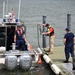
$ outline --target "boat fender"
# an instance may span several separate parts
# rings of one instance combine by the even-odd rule
[[[61,71],[55,64],[52,64],[51,67],[52,71],[57,75],[58,75],[62,72]]]
[[[12,43],[12,50],[15,50],[16,48],[16,43]]]
[[[41,55],[42,53],[42,52],[40,48],[37,48],[38,51]]]
[[[2,46],[0,48],[0,52],[5,52],[6,50],[6,48]]]
[[[43,54],[43,58],[47,64],[51,63],[52,62],[50,58],[45,54],[44,56]]]
[[[41,57],[39,57],[38,64],[39,66],[42,62]]]
[[[33,49],[32,46],[33,45],[27,44],[28,50],[32,50]]]

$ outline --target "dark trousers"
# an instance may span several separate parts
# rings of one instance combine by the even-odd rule
[[[72,58],[74,55],[74,45],[72,44],[66,44],[65,47],[65,54],[66,60],[69,60],[70,54],[71,53]]]
[[[25,47],[25,43],[24,40],[18,40],[16,41],[17,49],[21,49],[21,47],[23,51],[26,51],[27,49],[27,47]]]

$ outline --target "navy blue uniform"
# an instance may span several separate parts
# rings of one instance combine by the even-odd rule
[[[67,62],[69,60],[70,54],[70,52],[72,57],[74,54],[73,50],[74,52],[74,34],[71,32],[68,33],[66,33],[64,37],[66,39],[65,46],[65,55]]]
[[[25,48],[25,44],[23,36],[25,33],[22,29],[22,33],[19,35],[16,29],[15,33],[16,37],[16,41],[17,49],[20,49],[22,46],[22,50],[27,50],[27,48]]]

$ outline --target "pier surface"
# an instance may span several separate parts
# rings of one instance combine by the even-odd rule
[[[54,47],[54,51],[53,54],[50,54],[48,55],[52,61],[52,63],[56,64],[61,70],[62,74],[63,75],[75,75],[75,71],[71,69],[73,68],[72,65],[72,58],[70,57],[69,61],[71,62],[69,63],[63,63],[63,62],[65,59],[64,46],[56,46],[58,47]],[[46,48],[45,50],[47,50]]]

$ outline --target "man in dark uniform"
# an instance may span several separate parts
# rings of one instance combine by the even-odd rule
[[[20,26],[17,26],[17,30],[15,31],[14,38],[14,42],[16,43],[17,47],[17,49],[21,49],[19,48],[22,47],[22,50],[27,50],[26,46],[25,48],[25,43],[29,44],[27,40],[26,39],[25,33],[22,27],[23,26],[18,25]]]
[[[65,55],[66,61],[65,59],[64,63],[68,63],[69,62],[70,52],[72,57],[73,57],[74,53],[74,44],[75,38],[73,33],[71,31],[70,33],[70,28],[68,27],[64,30],[67,32],[64,36],[63,42],[65,46]]]

